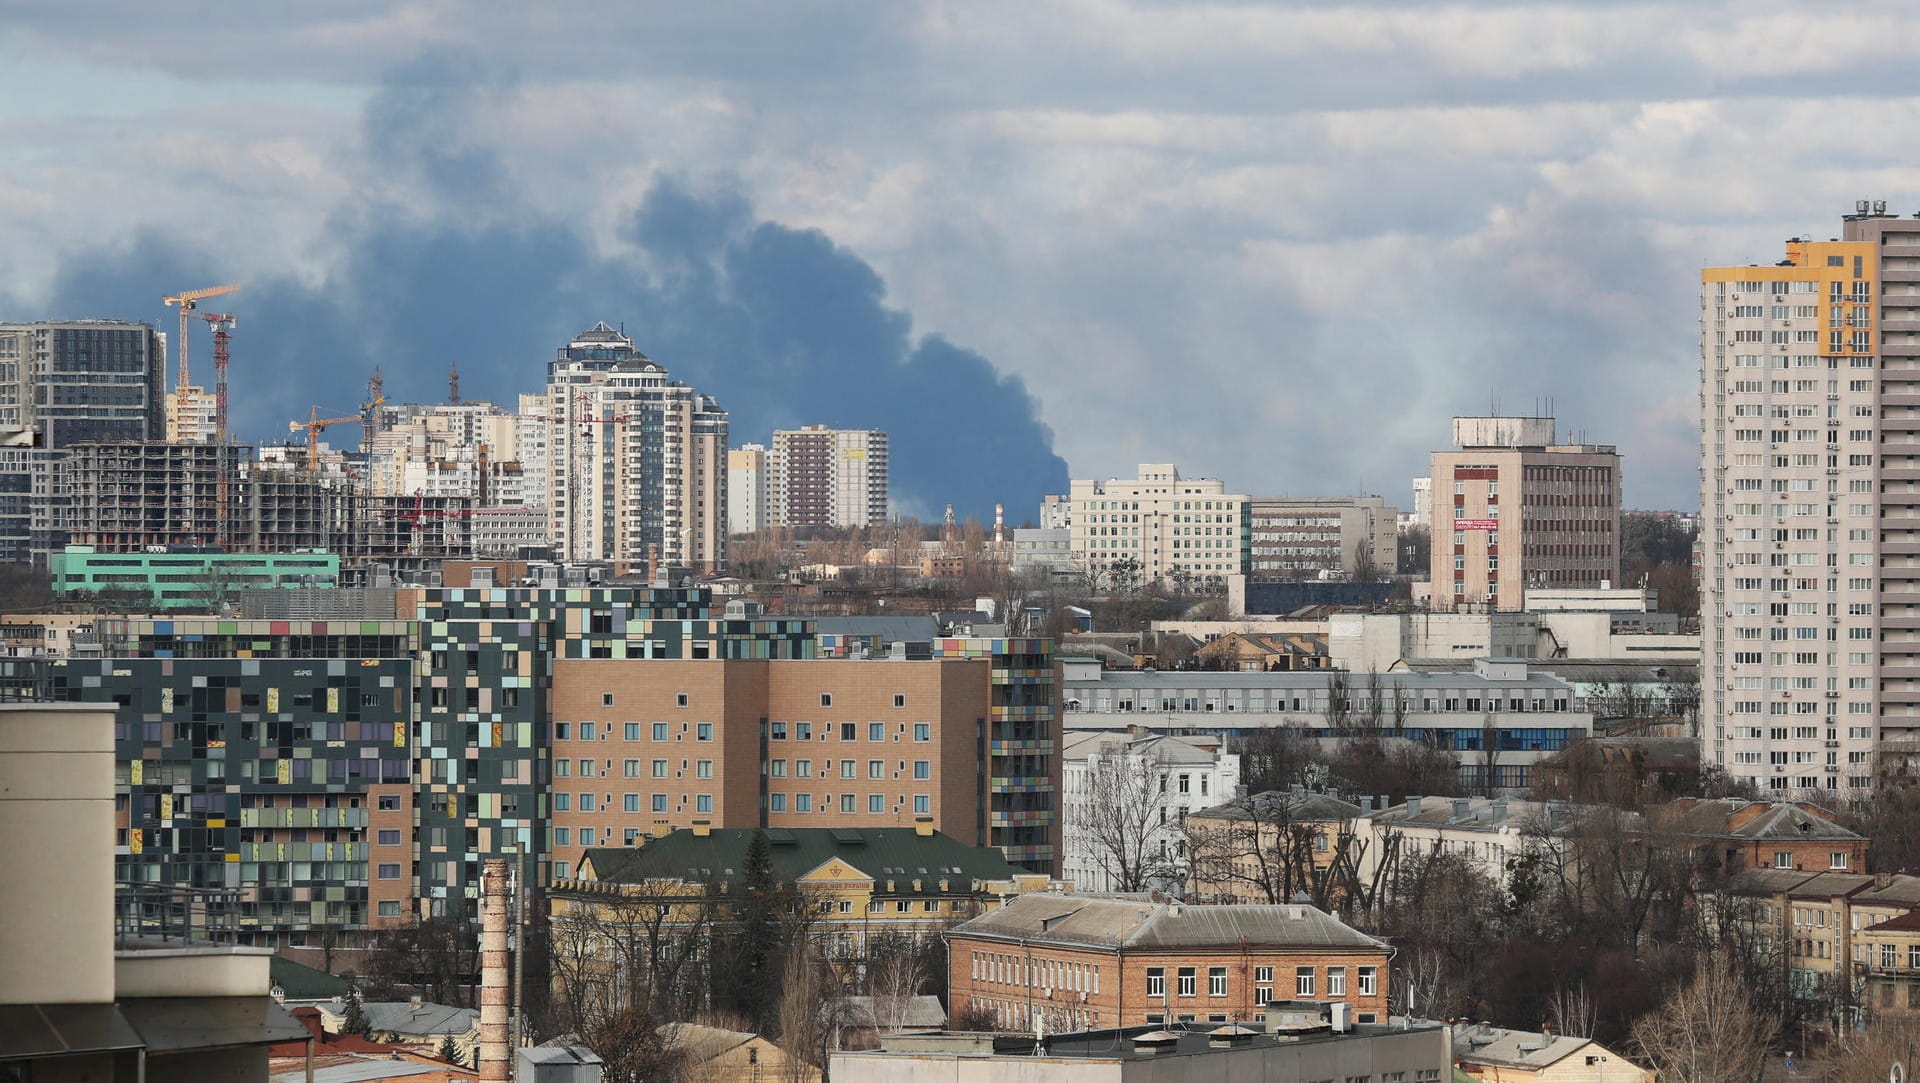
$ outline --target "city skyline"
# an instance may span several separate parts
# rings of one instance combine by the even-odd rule
[[[1868,5],[1828,19],[1810,13],[1512,5],[1324,11],[1221,6],[1183,11],[1114,4],[1042,13],[940,8],[656,15],[577,5],[531,27],[407,8],[315,16],[240,13],[211,41],[134,5],[108,19],[27,6],[1,41],[19,130],[1,205],[14,209],[0,242],[25,253],[0,282],[10,317],[165,316],[157,294],[206,282],[245,281],[233,376],[239,431],[258,434],[331,400],[315,357],[362,363],[420,355],[417,373],[387,371],[397,398],[432,395],[448,360],[461,360],[472,397],[507,397],[506,365],[529,365],[584,320],[625,318],[629,333],[757,432],[803,421],[938,433],[926,416],[827,416],[822,396],[779,409],[791,383],[743,398],[727,375],[755,384],[797,355],[834,381],[904,365],[916,378],[874,390],[908,410],[927,400],[1007,428],[1029,460],[1056,451],[1076,476],[1120,476],[1135,462],[1174,460],[1227,476],[1242,454],[1280,466],[1232,481],[1241,490],[1301,495],[1300,478],[1399,499],[1443,428],[1426,419],[1551,401],[1571,429],[1621,448],[1627,506],[1690,508],[1698,459],[1690,281],[1703,263],[1760,260],[1861,197],[1913,200],[1884,179],[1900,141],[1847,145],[1824,119],[1886,89],[1897,13]],[[899,498],[920,511],[1026,504],[1020,493],[968,491],[938,455],[895,448]],[[568,63],[583,24],[618,65]],[[1331,78],[1391,52],[1390,77]],[[1360,415],[1382,418],[1361,446],[1343,438]],[[1019,378],[1039,406],[1031,412],[1000,378]]]

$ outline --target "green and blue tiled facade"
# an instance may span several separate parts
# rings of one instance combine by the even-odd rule
[[[481,863],[517,848],[529,856],[528,874],[544,883],[548,869],[552,666],[557,659],[811,659],[817,651],[807,620],[718,618],[706,592],[696,588],[481,588],[402,591],[401,620],[102,619],[97,625],[98,651],[63,659],[6,659],[7,693],[118,705],[116,744],[120,805],[117,877],[130,882],[238,890],[241,922],[264,944],[323,927],[364,929],[418,915],[474,913]],[[1058,683],[1050,640],[946,639],[933,643],[934,657],[991,660],[992,704],[980,751],[985,763],[981,817],[989,838],[1015,864],[1050,869],[1058,852]]]
[[[989,843],[1000,847],[1010,862],[1038,872],[1056,868],[1060,845],[1059,750],[1061,739],[1060,679],[1052,640],[1041,638],[945,638],[932,641],[934,659],[987,659],[991,661],[991,694],[984,760],[988,765],[986,816]]]

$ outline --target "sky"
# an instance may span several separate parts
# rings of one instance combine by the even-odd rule
[[[1401,507],[1455,414],[1553,410],[1566,436],[1619,446],[1629,507],[1697,508],[1698,269],[1775,261],[1789,235],[1833,236],[1857,198],[1920,212],[1920,86],[1909,75],[1920,26],[1896,3],[1177,3],[1148,0],[862,0],[688,4],[333,1],[298,5],[7,1],[0,31],[0,319],[119,317],[172,326],[163,293],[236,281],[232,410],[243,436],[277,440],[310,405],[351,414],[378,364],[390,398],[436,402],[456,361],[465,397],[506,401],[539,385],[554,348],[600,319],[624,327],[642,350],[731,410],[735,445],[809,422],[889,429],[898,509],[1025,518],[1069,477],[1129,477],[1138,462],[1167,462],[1257,496],[1379,494]],[[210,355],[202,329],[193,348],[197,375]]]

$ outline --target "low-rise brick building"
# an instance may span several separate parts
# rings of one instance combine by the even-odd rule
[[[1355,1022],[1374,1022],[1387,1016],[1388,946],[1307,904],[1193,906],[1141,896],[1025,895],[952,929],[948,934],[950,1016],[958,1020],[985,1011],[1000,1029],[1030,1030],[1037,1016],[1049,1033],[1166,1022],[1221,1022],[1259,1018],[1269,1002],[1283,1000],[1348,1004]]]
[[[1809,802],[1779,802],[1732,799],[1681,798],[1648,811],[1648,829],[1656,833],[1690,839],[1730,873],[1744,869],[1777,869],[1810,872],[1868,873],[1868,839],[1837,823],[1832,812]]]

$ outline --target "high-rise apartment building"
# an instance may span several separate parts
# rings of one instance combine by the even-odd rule
[[[1455,449],[1431,455],[1432,518],[1430,573],[1432,607],[1443,610],[1465,605],[1521,610],[1526,588],[1598,587],[1619,577],[1621,462],[1614,446],[1558,443],[1552,417],[1455,417],[1453,423]]]
[[[1230,494],[1218,479],[1183,478],[1174,464],[1140,464],[1136,479],[1072,480],[1067,517],[1074,559],[1088,574],[1105,576],[1117,566],[1135,569],[1142,582],[1163,581],[1224,588],[1227,576],[1247,573],[1250,561],[1251,501],[1246,495]]]
[[[163,376],[166,364],[166,336],[149,325],[109,320],[81,320],[64,322],[0,323],[0,426],[37,430],[45,447],[62,448],[85,442],[153,440],[164,434]]]
[[[1898,218],[1863,200],[1835,240],[1791,239],[1779,264],[1706,268],[1702,274],[1702,700],[1705,756],[1737,777],[1774,792],[1864,790],[1873,786],[1877,767],[1904,767],[1920,750],[1920,221]]]
[[[768,505],[769,466],[767,449],[763,445],[749,444],[728,452],[728,531],[733,534],[754,533],[769,525]]]
[[[65,448],[85,442],[159,439],[166,427],[161,386],[166,364],[166,336],[147,325],[105,320],[0,324],[0,431],[12,430],[0,452],[0,562],[45,564],[48,555],[67,541],[59,523],[64,494],[55,477]]]
[[[725,557],[727,415],[710,396],[669,378],[667,370],[634,347],[631,338],[600,322],[560,349],[549,367],[545,399],[522,396],[523,411],[518,440],[538,452],[551,533],[567,560],[643,564],[650,559],[705,569],[719,568]]]
[[[212,442],[217,428],[216,396],[199,385],[189,385],[183,392],[177,390],[164,395],[165,438],[168,442],[197,443]]]
[[[1399,513],[1378,496],[1321,498],[1256,498],[1250,501],[1249,576],[1257,580],[1289,580],[1328,577],[1351,577],[1365,573],[1368,579],[1392,574],[1395,566]]]
[[[818,424],[797,430],[776,430],[768,458],[768,513],[774,524],[791,527],[861,527],[886,521],[889,515],[888,490],[889,473],[887,433],[877,430],[833,429]]]

